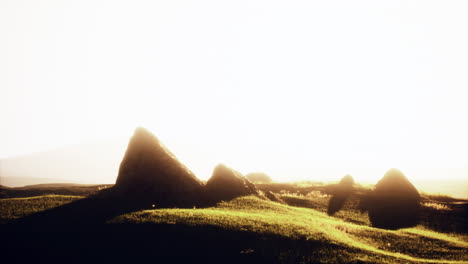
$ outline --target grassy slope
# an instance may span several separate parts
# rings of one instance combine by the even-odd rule
[[[84,196],[88,196],[96,193],[101,190],[113,186],[109,184],[107,185],[102,184],[98,185],[88,184],[74,184],[65,183],[61,184],[40,184],[21,187],[10,188],[4,186],[0,186],[0,198],[16,198],[47,195],[50,194],[63,195]]]
[[[55,195],[46,195],[42,196],[38,196],[25,198],[20,198],[0,199],[0,224],[10,220],[22,217],[29,215],[33,213],[42,211],[62,205],[83,198],[82,196]]]
[[[437,263],[467,263],[468,259],[467,255],[468,243],[457,237],[422,229],[413,228],[396,231],[388,231],[350,223],[334,217],[330,217],[322,212],[306,208],[298,208],[262,200],[255,197],[242,197],[227,203],[221,203],[216,207],[204,209],[166,209],[148,210],[122,215],[110,221],[112,223],[136,223],[171,224],[196,227],[209,225],[231,230],[242,230],[259,234],[274,235],[295,239],[324,242],[344,246],[354,252],[349,258],[370,262],[404,263],[409,261],[414,262]]]
[[[302,197],[284,195],[281,197],[291,204],[295,204],[303,207],[293,207],[259,199],[255,197],[242,197],[228,202],[224,202],[215,207],[200,209],[161,209],[147,210],[121,215],[108,222],[115,224],[149,224],[153,226],[170,227],[189,232],[211,227],[235,234],[241,232],[253,234],[257,237],[274,237],[273,241],[281,241],[278,238],[294,241],[290,250],[277,253],[284,249],[277,245],[260,245],[256,243],[250,244],[244,253],[279,254],[285,255],[298,254],[304,261],[311,260],[326,263],[349,262],[354,261],[358,263],[468,263],[468,244],[466,235],[446,234],[428,230],[422,227],[390,231],[368,227],[368,218],[356,210],[356,206],[352,200],[334,218],[325,214],[327,197],[318,196]],[[0,199],[0,222],[16,218],[74,201],[82,197],[76,196],[49,195],[27,198]],[[303,246],[314,243],[319,246],[310,247]]]

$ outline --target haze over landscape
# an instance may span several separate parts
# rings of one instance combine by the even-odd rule
[[[1,263],[48,263],[52,262],[107,263],[163,262],[172,263],[329,263],[370,264],[434,263],[468,264],[468,77],[467,1],[410,0],[406,1],[340,0],[318,1],[241,0],[237,1],[139,0],[23,1],[1,0],[0,5],[0,233]]]
[[[144,126],[154,133],[201,179],[208,179],[214,166],[222,161],[244,173],[264,171],[277,181],[337,181],[346,174],[351,174],[360,183],[375,183],[391,167],[399,168],[419,188],[468,198],[468,77],[468,66],[467,3],[463,1],[440,2],[436,1],[359,1],[351,3],[344,1],[311,2],[243,1],[228,3],[213,1],[138,1],[131,5],[121,1],[86,1],[72,2],[44,1],[1,1],[0,6],[0,121],[0,184],[8,177],[36,177],[88,183],[113,183],[130,136],[136,126]]]

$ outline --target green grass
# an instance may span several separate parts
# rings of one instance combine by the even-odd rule
[[[263,245],[251,244],[240,254],[247,254],[261,252],[265,254],[276,254],[279,262],[298,262],[344,263],[468,263],[468,237],[463,234],[440,233],[421,226],[393,231],[378,229],[370,227],[367,215],[359,213],[356,200],[351,200],[346,203],[344,209],[332,217],[326,214],[326,208],[329,197],[314,193],[306,196],[284,194],[280,197],[291,205],[285,205],[257,198],[253,196],[241,197],[228,202],[222,202],[214,207],[199,209],[157,209],[145,210],[124,214],[111,219],[107,223],[111,226],[122,224],[139,224],[165,227],[170,226],[188,232],[195,230],[219,230],[232,233],[233,237],[239,237],[239,233],[255,234],[256,237],[265,237],[275,242]],[[4,222],[78,200],[80,196],[48,195],[25,198],[0,199],[0,222]],[[284,247],[284,240],[291,241],[289,248]]]
[[[329,216],[322,212],[306,208],[293,207],[259,199],[255,197],[240,197],[228,203],[224,202],[215,207],[204,209],[166,209],[146,210],[122,215],[113,219],[109,223],[133,223],[170,224],[188,226],[214,226],[228,230],[253,232],[262,235],[276,235],[293,239],[299,239],[307,241],[319,241],[331,244],[336,244],[357,252],[352,258],[364,261],[373,261],[393,263],[413,262],[418,263],[468,263],[467,253],[468,243],[458,237],[438,233],[433,231],[414,228],[391,231],[383,230],[347,222],[339,218]]]
[[[11,220],[29,215],[33,213],[42,211],[62,205],[83,198],[82,196],[51,195],[45,195],[43,196],[39,196],[23,198],[18,198],[0,199],[0,223],[4,223]]]
[[[66,183],[62,184],[40,184],[21,187],[10,188],[0,187],[0,198],[16,198],[38,196],[48,195],[52,194],[61,195],[84,196],[88,196],[94,194],[103,189],[111,187],[112,185],[107,185],[101,184],[97,185],[89,184],[77,184]]]

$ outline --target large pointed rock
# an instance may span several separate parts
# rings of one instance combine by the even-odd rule
[[[166,149],[156,137],[148,131],[143,128],[137,128],[129,143],[124,157],[120,165],[119,173],[114,187],[117,194],[136,201],[153,204],[157,207],[188,207],[202,203],[204,199],[204,186],[189,169],[184,166],[170,151]]]
[[[211,177],[206,184],[206,189],[211,198],[215,201],[219,201],[223,200],[225,201],[233,199],[237,197],[248,195],[260,195],[258,190],[254,184],[239,172],[224,165],[220,164],[221,165],[216,166]]]
[[[421,198],[417,190],[405,176],[402,172],[396,169],[390,169],[376,185],[374,190],[369,197],[367,202],[369,218],[374,227],[389,229],[396,229],[415,226],[419,223],[420,202]]]

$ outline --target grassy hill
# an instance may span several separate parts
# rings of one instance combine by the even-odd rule
[[[49,195],[53,194],[58,195],[86,196],[94,194],[103,189],[113,186],[113,184],[102,184],[98,185],[92,184],[84,184],[62,183],[51,183],[47,184],[43,184],[29,185],[21,187],[12,187],[0,186],[0,198],[15,198],[36,196]]]
[[[328,196],[318,193],[303,196],[295,194],[283,194],[282,198],[290,204],[300,205],[301,207],[286,205],[260,199],[253,196],[242,197],[207,208],[177,209],[151,209],[123,214],[108,220],[105,225],[76,227],[58,232],[48,232],[47,227],[40,231],[48,233],[40,240],[29,233],[7,232],[11,225],[2,225],[2,233],[14,245],[19,243],[34,244],[40,252],[50,250],[59,251],[65,254],[78,254],[77,247],[83,253],[121,260],[123,256],[159,256],[164,255],[181,256],[186,255],[204,257],[208,256],[225,260],[271,263],[468,263],[468,235],[461,233],[445,233],[434,231],[423,225],[413,228],[390,231],[369,227],[367,216],[357,211],[355,202],[351,201],[333,218],[325,213]],[[25,198],[0,199],[0,219],[4,222],[29,214],[81,199],[77,196],[48,195],[44,196]],[[435,209],[432,213],[436,214],[441,210]],[[56,240],[65,242],[59,245]]]
[[[398,231],[388,231],[351,223],[329,216],[322,212],[305,208],[293,207],[259,199],[255,197],[241,197],[229,202],[220,203],[217,207],[205,209],[175,209],[147,210],[123,215],[111,220],[110,223],[172,224],[195,227],[200,226],[212,226],[234,231],[245,231],[263,235],[273,235],[301,241],[320,242],[322,253],[322,262],[333,262],[337,260],[328,255],[327,247],[337,246],[350,251],[341,255],[348,261],[381,262],[398,263],[408,261],[438,263],[460,263],[468,261],[466,254],[468,247],[467,239],[460,236],[452,236],[418,228],[403,229]],[[264,252],[265,248],[253,249],[252,253],[257,251]]]
[[[6,223],[11,220],[23,217],[34,213],[43,211],[63,205],[84,198],[81,196],[55,195],[45,195],[43,196],[38,196],[23,198],[18,198],[0,199],[0,223]]]

